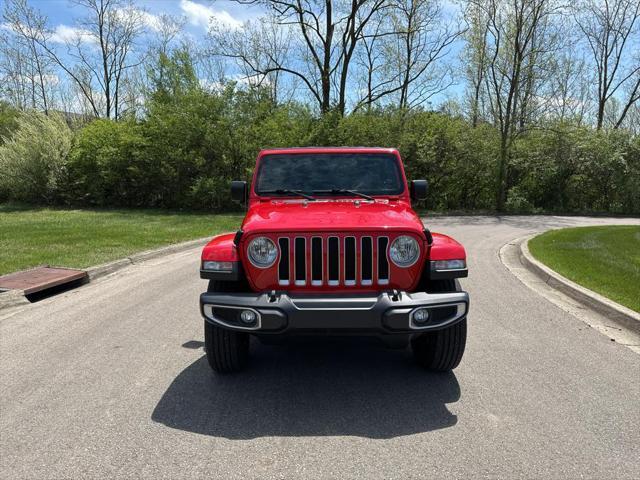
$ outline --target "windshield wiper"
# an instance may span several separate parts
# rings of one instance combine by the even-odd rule
[[[296,195],[304,198],[308,200],[314,201],[317,199],[310,195],[300,190],[284,189],[278,189],[274,190],[269,190],[257,192],[261,195],[264,194],[294,195]]]
[[[329,190],[313,190],[313,194],[348,194],[366,199],[371,201],[375,201],[373,197],[355,190],[343,189],[333,189]]]

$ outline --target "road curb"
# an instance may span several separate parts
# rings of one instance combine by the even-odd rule
[[[210,236],[202,238],[136,253],[124,258],[85,269],[88,276],[88,283],[111,274],[135,264],[142,263],[149,260],[163,256],[182,252],[197,247],[203,246],[210,240]],[[24,295],[23,290],[8,290],[0,293],[0,311],[4,312],[14,308],[32,304]]]
[[[24,295],[23,290],[8,290],[0,293],[0,311],[23,305],[26,305],[30,303]]]
[[[560,291],[575,300],[585,305],[614,322],[640,333],[640,314],[601,295],[577,284],[554,271],[533,257],[528,247],[528,242],[540,233],[519,239],[519,255],[522,265],[551,287]]]
[[[163,247],[156,249],[141,252],[133,254],[127,257],[86,269],[90,281],[94,280],[116,272],[131,265],[136,264],[166,255],[180,252],[188,250],[192,248],[203,246],[210,240],[210,236],[202,238]]]

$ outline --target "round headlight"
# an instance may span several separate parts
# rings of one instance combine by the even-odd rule
[[[394,264],[400,267],[408,267],[414,264],[418,259],[420,252],[418,242],[412,237],[403,235],[396,238],[391,244],[389,251],[389,255]]]
[[[274,243],[269,239],[265,237],[258,237],[250,241],[248,248],[248,258],[253,265],[260,268],[266,268],[273,265],[277,257],[277,249]]]

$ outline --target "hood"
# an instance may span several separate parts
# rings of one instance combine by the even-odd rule
[[[297,200],[275,200],[253,204],[247,213],[241,229],[247,234],[258,232],[270,232],[357,231],[384,230],[410,232],[422,235],[424,227],[419,218],[407,203],[385,199],[372,202],[349,199],[333,199],[308,202]]]

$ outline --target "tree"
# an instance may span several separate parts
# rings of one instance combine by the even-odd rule
[[[450,77],[449,67],[439,65],[439,61],[448,54],[448,48],[464,32],[451,20],[447,20],[443,14],[442,3],[438,0],[394,0],[391,16],[395,40],[394,48],[390,52],[392,56],[389,60],[397,68],[397,91],[399,95],[398,106],[404,109],[421,104],[436,94],[441,92],[452,84],[446,80]]]
[[[325,113],[335,107],[342,116],[346,110],[349,82],[349,74],[356,49],[362,40],[364,30],[376,13],[389,6],[388,0],[354,0],[337,4],[332,0],[234,0],[239,3],[263,5],[269,11],[274,23],[283,28],[291,28],[299,42],[294,42],[298,50],[279,61],[273,58],[266,64],[256,64],[245,61],[250,57],[236,51],[231,51],[228,55],[238,59],[256,75],[263,77],[275,72],[297,78],[314,100],[320,112]]]
[[[603,127],[607,105],[616,95],[620,95],[626,86],[629,87],[624,99],[621,99],[622,107],[613,122],[613,127],[619,128],[632,106],[640,99],[640,31],[640,0],[584,0],[577,4],[577,21],[586,41],[595,67],[597,84],[597,104],[596,125],[598,130]]]
[[[150,87],[150,98],[152,106],[157,103],[167,104],[177,100],[188,93],[201,90],[196,73],[193,60],[188,50],[184,49],[177,49],[169,55],[164,52],[159,52],[155,64],[150,65],[148,72]]]
[[[466,47],[463,53],[464,71],[467,82],[467,94],[469,109],[469,114],[473,128],[477,126],[481,113],[482,107],[481,105],[488,59],[487,56],[487,39],[489,24],[489,18],[486,10],[481,7],[478,3],[470,2],[466,6],[465,13],[465,17],[468,27],[464,35],[466,43]]]
[[[354,110],[366,106],[368,110],[373,103],[383,101],[387,98],[393,98],[397,107],[407,109],[421,105],[451,85],[451,66],[442,62],[449,52],[449,48],[463,32],[454,21],[447,19],[443,11],[443,3],[439,0],[390,0],[389,5],[383,10],[379,11],[362,34],[361,51],[358,60],[364,75],[360,75],[364,87]]]
[[[14,92],[17,96],[16,102],[24,108],[27,104],[26,98],[30,98],[30,107],[34,109],[41,109],[48,115],[50,103],[48,87],[51,77],[51,63],[49,57],[38,42],[38,39],[43,37],[46,26],[46,18],[27,4],[27,0],[8,0],[3,11],[3,17],[15,37],[14,42],[10,42],[8,37],[3,40],[2,54],[4,58],[5,76],[14,83]]]
[[[589,106],[589,90],[591,86],[585,61],[581,55],[568,48],[559,55],[552,59],[551,67],[554,74],[550,77],[549,90],[549,96],[553,101],[551,112],[553,117],[562,123],[570,121],[579,126],[583,125]]]
[[[356,52],[355,65],[358,78],[358,91],[363,92],[359,100],[354,107],[354,113],[363,107],[370,113],[374,104],[380,97],[378,94],[379,90],[387,88],[393,81],[390,67],[386,61],[389,56],[385,53],[389,48],[388,36],[390,32],[388,17],[379,11],[372,19],[362,33],[361,48]]]
[[[241,29],[230,29],[219,23],[212,23],[209,33],[210,45],[210,53],[215,56],[233,60],[237,63],[239,76],[234,79],[245,83],[261,94],[267,89],[274,103],[278,102],[278,96],[284,89],[282,78],[286,63],[291,52],[292,35],[291,29],[281,27],[275,18],[266,16],[252,21],[247,21]]]
[[[500,151],[498,163],[496,201],[496,207],[500,212],[504,209],[507,190],[507,171],[511,145],[515,137],[522,132],[531,108],[537,108],[538,104],[532,100],[538,97],[536,88],[539,84],[538,70],[545,62],[545,56],[553,49],[554,41],[551,18],[557,11],[552,0],[472,0],[473,5],[480,10],[487,20],[486,41],[487,71],[484,75],[489,109],[494,121],[500,132]]]
[[[28,83],[29,76],[27,72],[27,54],[23,45],[17,41],[17,37],[11,32],[0,29],[0,94],[13,106],[18,109],[23,110],[27,108],[29,104],[29,87]]]
[[[134,7],[129,0],[71,0],[79,7],[85,10],[86,15],[79,23],[80,27],[72,38],[66,42],[67,54],[75,63],[71,65],[52,48],[50,40],[52,32],[44,32],[34,37],[34,41],[46,51],[51,58],[65,72],[77,86],[94,115],[118,119],[121,113],[121,85],[127,71],[139,65],[141,60],[131,60],[134,43],[141,31],[143,22],[142,12]]]

